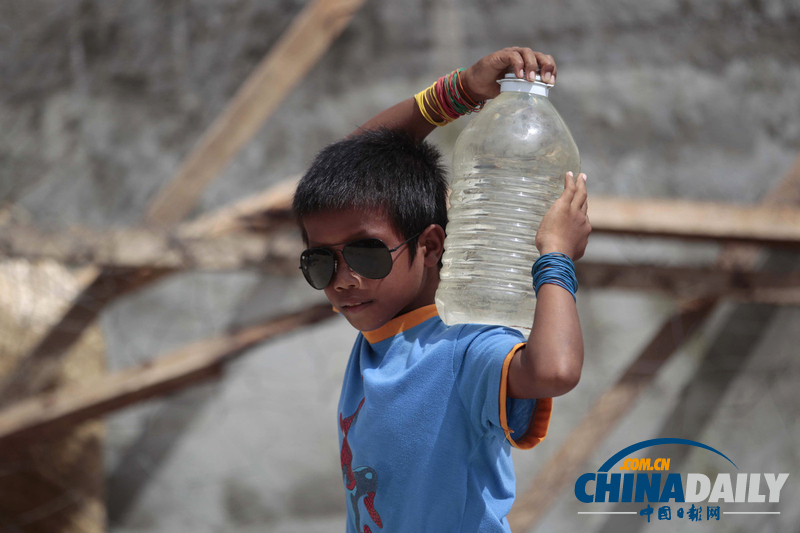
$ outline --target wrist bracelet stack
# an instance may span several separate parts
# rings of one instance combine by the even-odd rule
[[[466,69],[460,68],[440,78],[428,88],[414,95],[416,102],[424,118],[430,123],[436,126],[443,126],[466,114],[481,111],[486,101],[475,102],[471,100],[464,90],[459,73]],[[441,120],[437,121],[429,112],[430,108]]]
[[[558,285],[569,291],[576,303],[576,294],[579,285],[576,277],[574,264],[568,256],[562,253],[556,252],[552,252],[540,256],[535,262],[532,268],[533,286],[537,298],[540,286],[546,283],[550,283]]]

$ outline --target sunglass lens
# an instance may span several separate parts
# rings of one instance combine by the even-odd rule
[[[364,239],[346,245],[343,249],[343,254],[348,265],[361,276],[371,279],[380,279],[385,277],[392,271],[392,257],[386,245],[381,241],[377,239]]]
[[[309,284],[314,288],[320,290],[325,288],[331,280],[333,275],[335,262],[333,253],[327,250],[308,250],[304,252],[301,257],[301,268],[304,275]]]

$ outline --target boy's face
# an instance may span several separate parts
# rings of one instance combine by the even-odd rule
[[[344,209],[346,210],[327,211],[305,216],[302,221],[307,234],[309,247],[334,247],[338,249],[334,251],[338,267],[331,281],[324,290],[327,297],[334,307],[359,331],[371,331],[377,329],[393,318],[423,305],[426,279],[424,250],[419,245],[413,263],[409,264],[408,243],[392,253],[393,265],[389,275],[381,279],[370,279],[362,277],[350,269],[341,254],[341,245],[360,239],[369,237],[381,239],[391,250],[406,240],[394,226],[384,210]]]

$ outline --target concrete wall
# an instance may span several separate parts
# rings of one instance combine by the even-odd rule
[[[346,134],[377,111],[413,94],[447,71],[503,46],[528,45],[556,56],[560,77],[551,97],[577,139],[591,194],[755,202],[786,173],[800,149],[800,2],[796,0],[544,0],[537,2],[482,0],[369,1],[322,60],[221,177],[205,193],[196,215],[257,191],[303,169],[320,147]],[[46,227],[138,225],[147,203],[304,4],[298,1],[7,1],[0,6],[0,202],[13,202],[16,216]],[[338,388],[355,331],[340,319],[255,349],[230,368],[224,381],[124,411],[108,419],[107,490],[112,531],[329,531],[344,525],[335,418]],[[798,424],[797,310],[727,304],[672,360],[640,402],[585,468],[589,471],[627,444],[660,436],[678,436],[717,444],[747,472],[791,472],[777,517],[723,517],[714,531],[790,531],[798,521]],[[177,275],[121,301],[102,315],[110,368],[119,369],[190,341],[320,299],[300,278],[289,281],[245,273]],[[549,438],[533,451],[516,455],[520,491],[603,390],[611,384],[677,304],[673,300],[640,294],[581,291],[578,304],[586,342],[586,369],[580,387],[558,401]],[[586,258],[702,264],[714,261],[716,246],[593,237]],[[586,518],[569,490],[540,524],[539,531],[635,531],[645,518]],[[702,454],[680,456],[680,473],[715,468]],[[447,153],[466,121],[435,132],[432,138]],[[779,268],[795,268],[792,256],[780,258]]]

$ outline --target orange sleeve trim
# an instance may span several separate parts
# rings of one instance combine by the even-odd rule
[[[506,409],[508,377],[508,373],[512,359],[518,350],[525,347],[527,343],[519,343],[513,347],[504,360],[501,377],[499,400],[500,422],[506,437],[512,446],[521,449],[531,449],[543,441],[547,434],[552,410],[552,398],[537,398],[526,433],[515,439],[510,435],[514,432],[508,426]]]

